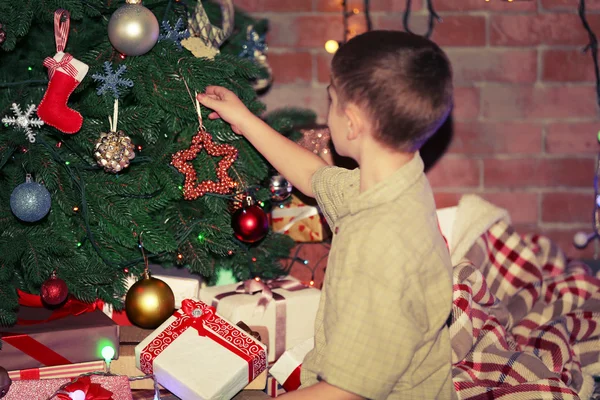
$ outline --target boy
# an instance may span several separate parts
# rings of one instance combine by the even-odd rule
[[[334,234],[315,330],[315,348],[306,356],[302,368],[302,388],[284,395],[284,399],[450,399],[455,397],[451,377],[451,354],[449,334],[445,324],[451,311],[452,295],[451,263],[447,248],[438,228],[434,200],[418,150],[446,119],[452,106],[452,75],[448,59],[439,47],[423,37],[403,32],[372,31],[354,38],[340,48],[333,59],[328,122],[336,152],[355,159],[360,167],[352,171],[327,165],[317,156],[280,135],[248,111],[233,93],[221,87],[210,87],[199,98],[200,103],[215,111],[208,118],[222,118],[230,124],[235,132],[244,136],[300,191],[316,198]]]

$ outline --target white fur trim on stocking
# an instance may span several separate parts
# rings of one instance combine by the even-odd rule
[[[86,64],[74,58],[73,58],[71,62],[78,72],[74,78],[79,82],[81,82],[87,74],[89,70],[89,66]],[[65,54],[64,52],[59,52],[53,57],[58,63],[62,60]],[[67,73],[61,66],[57,70],[62,72]]]

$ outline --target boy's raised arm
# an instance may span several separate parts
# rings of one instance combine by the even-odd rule
[[[198,101],[215,112],[208,116],[212,119],[221,118],[232,126],[233,131],[247,138],[253,145],[268,161],[276,169],[294,186],[307,196],[314,197],[311,182],[313,174],[320,168],[327,165],[321,158],[275,131],[267,124],[249,111],[240,99],[232,92],[225,88],[216,86],[208,86],[204,94],[198,94]]]

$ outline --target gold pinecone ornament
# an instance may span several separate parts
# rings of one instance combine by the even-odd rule
[[[113,173],[117,173],[128,167],[131,160],[135,158],[134,146],[130,138],[122,130],[115,132],[101,133],[100,137],[96,143],[94,151],[94,155],[99,166],[103,167],[106,172]]]

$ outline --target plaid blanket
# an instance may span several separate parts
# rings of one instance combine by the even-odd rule
[[[453,380],[459,399],[585,399],[600,398],[593,376],[600,375],[600,279],[593,276],[589,267],[579,262],[568,262],[561,251],[546,237],[535,235],[520,236],[511,226],[506,215],[482,200],[471,197],[458,206],[457,220],[462,222],[464,232],[453,232],[457,242],[450,245],[451,255],[462,258],[454,266],[454,285],[453,312],[450,328],[453,357]],[[464,220],[465,214],[484,231],[480,232]],[[474,237],[473,232],[477,233],[474,243],[461,242],[461,238]],[[469,203],[480,211],[469,212]],[[481,218],[482,209],[491,218]]]

